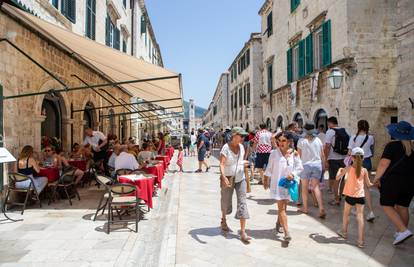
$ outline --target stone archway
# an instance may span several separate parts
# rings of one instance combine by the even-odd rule
[[[266,123],[267,129],[270,130],[271,130],[271,119],[269,118],[267,118]]]
[[[294,115],[293,120],[294,122],[298,123],[299,128],[302,128],[304,123],[303,117],[301,113],[298,112]]]
[[[282,115],[279,115],[276,120],[276,127],[281,129],[284,130],[284,125],[282,124],[284,124]]]
[[[327,128],[327,122],[328,116],[325,110],[323,109],[318,109],[315,113],[314,118],[315,128],[319,129],[319,126],[323,126],[323,131],[326,132]]]

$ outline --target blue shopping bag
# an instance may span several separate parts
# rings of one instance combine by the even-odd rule
[[[291,180],[287,179],[286,177],[282,177],[279,181],[279,186],[283,187],[287,189],[288,189],[291,199],[295,202],[299,200],[298,183],[295,179]]]

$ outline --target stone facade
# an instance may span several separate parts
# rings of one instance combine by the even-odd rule
[[[92,84],[107,83],[108,79],[100,75],[97,71],[86,66],[69,55],[57,45],[17,22],[1,10],[0,15],[0,36],[6,36],[7,32],[15,32],[16,36],[12,42],[42,65],[62,79],[69,87],[80,86],[80,82],[70,75],[75,74],[88,83]],[[41,150],[41,125],[46,117],[43,113],[42,106],[45,95],[38,96],[4,100],[4,125],[5,145],[14,155],[18,155],[21,147],[28,144],[33,146],[37,152]],[[63,87],[60,84],[5,42],[0,42],[0,83],[3,87],[3,96],[8,96],[33,92],[42,92]],[[68,151],[72,143],[83,141],[83,130],[85,125],[84,112],[75,112],[71,118],[71,110],[84,110],[87,105],[94,107],[99,107],[109,104],[101,97],[89,89],[58,94],[62,126],[62,143],[64,150]],[[93,110],[91,114],[93,121],[93,126],[107,133],[111,132],[119,135],[121,122],[117,116],[112,124],[107,120],[99,120],[99,114],[104,115],[109,114],[110,110]],[[105,89],[114,97],[128,102],[132,96],[127,93],[116,88],[109,88]],[[130,137],[131,123],[125,122],[125,138]],[[114,113],[126,112],[122,107],[117,107],[112,109]]]
[[[345,127],[352,133],[356,132],[356,122],[361,119],[366,119],[370,124],[372,133],[376,140],[376,150],[374,162],[376,162],[385,144],[390,139],[384,127],[392,121],[404,118],[412,122],[412,110],[407,97],[413,94],[412,54],[413,34],[406,30],[413,25],[414,1],[394,1],[378,0],[320,1],[302,0],[295,10],[291,12],[290,1],[267,1],[260,11],[262,19],[262,34],[267,30],[267,19],[269,12],[273,13],[273,34],[269,37],[264,34],[262,43],[263,47],[263,64],[274,64],[272,87],[263,99],[264,118],[269,120],[272,130],[279,126],[283,127],[295,120],[299,122],[312,121],[318,124],[324,124],[326,117],[337,116],[341,127]],[[287,51],[312,33],[314,37],[319,25],[330,20],[330,47],[331,63],[317,68],[290,83],[288,82]],[[334,67],[339,68],[344,75],[341,88],[334,90],[328,82],[328,77]],[[267,84],[267,72],[263,82]],[[400,40],[395,36],[400,32]],[[401,29],[396,31],[397,24]],[[397,14],[397,10],[405,16]]]
[[[208,109],[203,117],[203,126],[216,129],[217,130],[224,129],[228,124],[229,126],[229,121],[231,117],[229,113],[230,108],[229,99],[229,73],[223,73],[220,77],[218,84],[211,103],[210,104]]]

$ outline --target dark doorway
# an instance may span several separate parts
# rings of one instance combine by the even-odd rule
[[[327,130],[327,118],[328,118],[327,114],[324,109],[319,109],[315,114],[314,120],[315,126],[318,130],[319,126],[323,126],[323,129],[325,133]]]
[[[60,108],[59,97],[54,97],[46,95],[43,101],[42,106],[42,115],[47,117],[45,119],[41,125],[41,135],[46,136],[51,138],[55,137],[60,139],[62,136],[62,116]]]
[[[296,113],[293,120],[298,123],[299,128],[302,128],[304,123],[302,115],[300,113]]]

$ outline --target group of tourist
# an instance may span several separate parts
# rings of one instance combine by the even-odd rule
[[[314,205],[318,207],[320,220],[326,218],[327,214],[323,204],[321,185],[324,181],[325,171],[328,171],[329,181],[329,192],[333,194],[333,199],[328,204],[339,207],[344,196],[342,228],[337,231],[340,238],[347,239],[349,218],[352,208],[356,207],[356,216],[358,224],[358,234],[357,247],[364,248],[364,221],[373,222],[376,217],[374,213],[371,195],[369,188],[378,187],[380,194],[380,204],[384,212],[396,228],[393,245],[398,245],[413,235],[408,228],[409,214],[408,208],[414,195],[414,180],[411,176],[414,170],[414,127],[404,121],[386,126],[392,140],[386,145],[376,170],[374,178],[371,182],[372,160],[374,153],[375,138],[369,133],[369,123],[365,120],[358,121],[356,134],[352,135],[344,128],[339,126],[337,117],[330,117],[327,121],[328,130],[324,133],[325,125],[316,126],[312,123],[306,123],[301,130],[294,121],[283,132],[280,128],[275,132],[268,131],[265,124],[261,124],[255,133],[248,133],[239,127],[228,128],[222,133],[223,146],[220,153],[221,212],[222,211],[221,227],[223,231],[229,231],[225,216],[232,212],[232,193],[236,190],[237,204],[236,219],[240,220],[240,240],[247,242],[251,239],[245,231],[246,221],[249,217],[246,200],[247,185],[254,173],[254,167],[260,174],[259,182],[270,191],[270,197],[276,201],[278,212],[276,223],[276,233],[284,233],[284,239],[289,242],[292,238],[288,229],[287,207],[289,202],[294,201],[300,207],[297,211],[309,215],[308,202],[308,195],[311,191]],[[364,208],[366,202],[368,207],[368,214],[364,219]],[[201,136],[199,144],[203,145],[206,141]],[[224,133],[228,134],[228,141]],[[205,155],[203,149],[201,155]]]

